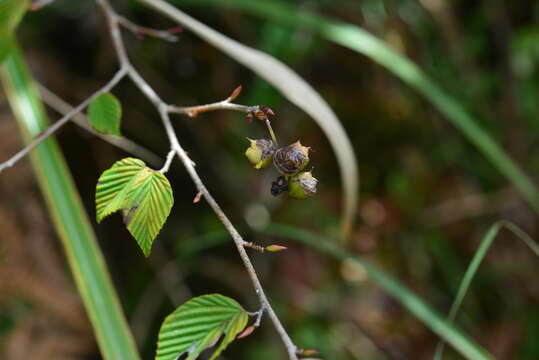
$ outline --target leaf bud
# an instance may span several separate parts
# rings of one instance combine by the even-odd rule
[[[250,147],[246,150],[245,155],[254,166],[256,169],[260,169],[271,164],[273,155],[275,151],[275,147],[274,143],[270,140],[264,139],[259,139],[255,140],[251,139],[247,139],[250,141]]]
[[[278,252],[283,251],[287,249],[287,247],[281,245],[271,244],[273,245],[266,246],[265,249],[266,251],[273,252]]]
[[[253,333],[256,328],[256,327],[251,325],[243,330],[236,338],[239,339],[246,337]]]
[[[301,172],[289,180],[289,188],[288,190],[291,197],[298,199],[306,199],[310,197],[316,193],[316,189],[318,181],[315,177],[312,176],[311,172]]]

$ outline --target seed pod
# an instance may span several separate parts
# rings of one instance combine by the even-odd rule
[[[311,172],[301,172],[295,176],[290,179],[289,184],[289,188],[288,190],[291,197],[298,199],[306,199],[310,197],[316,193],[316,189],[318,181],[315,177],[312,176]]]
[[[259,139],[255,140],[249,139],[251,146],[246,150],[245,154],[249,160],[254,166],[257,170],[271,164],[273,155],[275,151],[275,146],[273,142],[269,140],[265,139]]]
[[[277,150],[275,152],[273,159],[274,164],[278,171],[284,175],[293,175],[301,171],[309,162],[309,147],[303,146],[298,140],[297,142]]]
[[[271,193],[273,196],[277,196],[284,192],[288,191],[288,182],[285,178],[284,176],[279,176],[276,180],[272,182],[271,187]]]

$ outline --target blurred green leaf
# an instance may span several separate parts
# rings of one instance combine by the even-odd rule
[[[12,34],[22,18],[28,6],[29,0],[0,0],[0,63],[5,59],[11,47],[12,38]]]
[[[89,104],[88,115],[92,128],[93,128],[100,133],[120,136],[120,125],[122,114],[122,109],[121,104],[113,94],[109,93],[103,93],[96,98]]]
[[[219,294],[210,294],[191,299],[179,307],[165,319],[160,330],[156,356],[156,360],[172,360],[177,359],[184,354],[188,354],[186,360],[196,360],[201,352],[217,343],[223,334],[225,336],[209,360],[215,359],[236,337],[245,327],[248,321],[248,313],[234,300]]]
[[[511,231],[518,239],[522,240],[535,255],[539,258],[539,246],[522,230],[517,226],[512,223],[505,221],[501,221],[492,225],[482,240],[479,247],[476,252],[465,273],[458,290],[454,301],[451,307],[448,317],[448,321],[452,324],[461,306],[465,296],[468,291],[472,281],[479,268],[482,261],[483,260],[499,232],[504,227]],[[434,358],[436,360],[441,360],[445,343],[441,342],[437,346]]]
[[[153,241],[161,229],[170,213],[173,203],[173,195],[169,181],[163,174],[147,167],[142,160],[131,158],[126,158],[116,162],[110,169],[103,172],[98,181],[96,188],[96,218],[99,223],[107,216],[121,209],[124,222],[130,232],[137,241],[145,256],[149,256]]]
[[[325,254],[341,261],[353,261],[363,268],[369,279],[375,283],[394,298],[417,318],[468,359],[473,360],[483,360],[494,359],[491,355],[482,348],[458,329],[452,326],[449,322],[445,320],[434,310],[416,295],[409,290],[397,280],[374,265],[366,261],[358,255],[349,252],[336,245],[334,241],[329,241],[304,230],[291,226],[279,224],[272,224],[264,232],[271,235],[286,237],[307,245],[320,251]]]
[[[139,355],[120,305],[95,236],[64,159],[54,138],[50,137],[29,154],[36,177],[48,207],[50,215],[63,245],[71,270],[92,324],[103,359],[108,360],[139,360]],[[25,63],[15,42],[12,50],[0,68],[0,79],[20,129],[25,144],[31,143],[36,135],[47,128],[48,122],[44,110]]]

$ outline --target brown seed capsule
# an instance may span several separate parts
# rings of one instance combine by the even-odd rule
[[[316,188],[318,180],[312,176],[311,172],[302,172],[291,178],[289,182],[289,195],[294,198],[299,199],[306,199],[310,197],[316,193]]]
[[[309,162],[309,147],[303,146],[298,140],[297,142],[277,150],[275,152],[273,159],[274,164],[278,171],[284,175],[293,175],[301,171]]]
[[[250,147],[246,150],[245,154],[249,160],[254,166],[257,170],[268,165],[272,163],[272,157],[274,153],[276,148],[274,144],[271,140],[263,139],[251,140],[253,139],[248,139],[251,143]]]

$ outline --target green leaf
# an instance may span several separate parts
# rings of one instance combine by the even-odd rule
[[[4,37],[4,35],[0,36],[0,62],[1,64],[10,51],[13,40],[13,37],[11,33],[7,33]]]
[[[102,173],[98,181],[96,189],[96,216],[98,223],[114,212],[121,210],[126,226],[137,242],[146,256],[150,254],[152,243],[164,224],[171,210],[173,203],[173,195],[169,181],[164,175],[146,166],[142,160],[131,158],[126,158],[117,162],[109,169]]]
[[[522,240],[535,255],[539,258],[539,245],[525,232],[513,223],[503,220],[497,222],[491,226],[486,234],[483,238],[470,263],[464,275],[446,321],[453,323],[465,297],[470,287],[472,281],[488,251],[496,238],[500,230],[504,227],[513,233],[518,239]],[[434,360],[441,360],[444,349],[444,342],[440,341],[437,345]]]
[[[245,327],[248,321],[248,313],[234,300],[219,294],[210,294],[191,299],[179,307],[165,319],[160,330],[155,360],[174,360],[184,354],[188,355],[186,360],[196,360],[201,352],[215,344],[224,333],[224,336],[220,344],[209,359],[214,360],[236,337]]]
[[[22,18],[28,6],[28,0],[0,0],[0,63],[5,59],[11,47],[10,45],[12,41],[12,34]]]
[[[130,331],[93,230],[65,160],[55,138],[51,136],[29,154],[36,179],[39,185],[48,209],[49,214],[62,244],[67,261],[91,322],[103,360],[140,360],[134,340]],[[15,40],[5,62],[0,65],[0,80],[7,99],[13,112],[13,116],[18,125],[20,134],[25,144],[31,143],[39,133],[47,129],[49,124],[44,107],[41,101],[30,73]]]
[[[101,134],[121,135],[120,130],[120,122],[122,114],[122,110],[121,105],[117,98],[112,93],[103,93],[93,100],[89,106],[88,115],[92,127]]]

